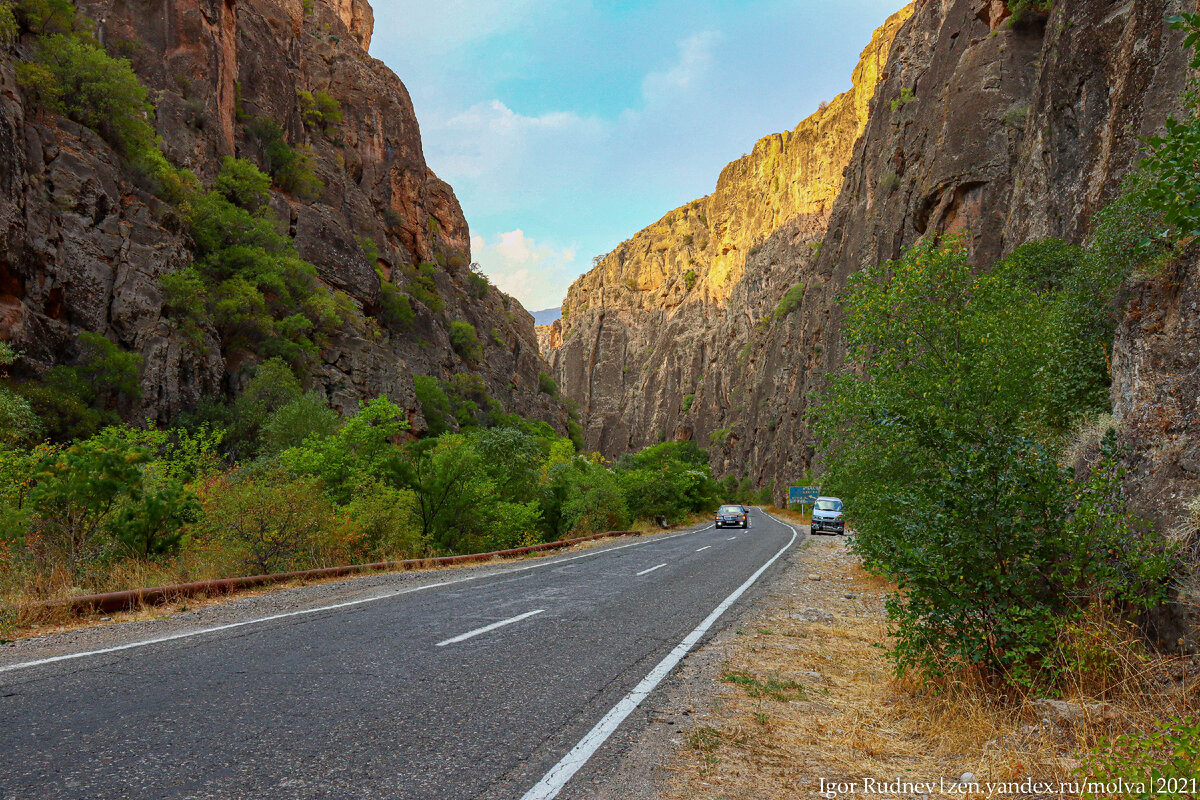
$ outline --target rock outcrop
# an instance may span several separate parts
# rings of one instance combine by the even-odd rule
[[[1117,191],[1123,177],[1137,159],[1142,137],[1157,131],[1178,102],[1188,72],[1181,36],[1167,27],[1165,17],[1185,9],[1182,0],[1084,0],[1056,3],[1049,15],[1030,14],[1018,25],[1009,24],[1007,5],[999,0],[918,0],[907,19],[888,21],[874,41],[880,82],[861,102],[869,112],[851,153],[834,147],[811,159],[838,158],[830,207],[762,223],[750,237],[739,237],[737,225],[705,225],[699,212],[722,192],[674,212],[625,243],[571,288],[564,313],[562,346],[549,354],[564,390],[583,405],[587,441],[611,456],[661,437],[695,438],[710,447],[713,466],[720,473],[748,475],[761,485],[775,484],[777,496],[813,466],[814,444],[803,419],[812,398],[845,360],[837,295],[861,265],[889,260],[924,236],[957,231],[966,237],[976,263],[984,268],[1026,240],[1052,236],[1080,242],[1088,232],[1090,214]],[[750,183],[723,203],[761,209],[763,183]],[[1125,364],[1137,364],[1142,342],[1120,343],[1130,357],[1114,359],[1114,379],[1120,392]],[[777,177],[784,188],[804,178],[773,165],[765,180]],[[702,233],[720,243],[701,258],[692,255]],[[729,255],[748,241],[754,250],[730,267]],[[722,177],[740,173],[745,160],[730,166]]]
[[[884,71],[892,41],[913,10],[910,5],[893,15],[874,35],[852,75],[853,85],[790,131],[762,138],[749,154],[725,167],[712,194],[675,210],[626,241],[570,287],[558,328],[543,336],[544,350],[564,391],[582,405],[587,445],[612,457],[668,437],[729,437],[728,419],[775,431],[789,388],[785,369],[766,379],[781,382],[765,394],[751,384],[747,350],[785,294],[801,280],[812,263],[860,131],[867,122],[871,99]],[[737,465],[714,447],[714,466],[721,471],[738,471],[746,465]]]
[[[547,368],[539,357],[532,318],[516,301],[471,279],[468,227],[452,190],[425,164],[417,120],[406,88],[384,64],[368,55],[374,15],[364,0],[81,0],[79,9],[96,22],[96,35],[110,53],[127,56],[154,99],[157,130],[170,161],[209,181],[225,156],[238,155],[265,164],[264,144],[252,131],[253,120],[274,120],[293,146],[308,147],[323,188],[311,202],[275,190],[271,204],[302,257],[314,264],[323,283],[348,293],[365,322],[348,325],[323,349],[309,379],[338,409],[353,409],[360,399],[384,393],[411,411],[416,430],[424,426],[412,389],[414,373],[445,377],[467,370],[477,372],[509,412],[546,420],[565,431],[566,414],[560,403],[538,391],[538,373]],[[165,422],[206,395],[235,391],[248,375],[243,363],[226,363],[210,330],[204,355],[187,346],[163,317],[160,277],[190,263],[189,243],[170,209],[144,190],[119,157],[92,131],[32,107],[16,83],[11,53],[0,64],[0,336],[25,354],[17,368],[26,376],[71,359],[79,331],[98,331],[144,357],[142,415]],[[416,320],[404,330],[378,323],[381,278],[422,262],[438,264],[434,279],[446,306],[437,312],[415,302]],[[325,92],[340,103],[341,121],[325,130],[306,125],[301,92]],[[447,334],[450,321],[467,320],[477,329],[484,356],[470,365],[454,352]],[[371,249],[378,249],[377,264],[367,261]]]

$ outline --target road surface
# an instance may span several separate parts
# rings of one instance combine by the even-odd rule
[[[568,794],[572,777],[688,650],[731,619],[729,609],[772,578],[778,556],[799,541],[799,531],[754,509],[749,530],[700,527],[686,532],[508,567],[488,574],[446,573],[441,581],[376,599],[196,630],[164,640],[135,640],[115,649],[87,650],[87,636],[70,652],[31,661],[0,661],[0,799],[76,798],[89,800],[203,798],[397,798],[401,800],[534,800]]]

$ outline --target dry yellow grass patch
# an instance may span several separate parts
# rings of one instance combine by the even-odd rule
[[[71,586],[67,578],[54,578],[49,581],[59,591],[48,591],[43,587],[18,587],[9,593],[0,595],[0,641],[13,640],[108,624],[166,618],[173,614],[214,606],[237,599],[306,586],[352,581],[377,576],[383,572],[368,572],[360,575],[287,580],[268,585],[209,595],[198,595],[156,604],[142,604],[136,608],[118,612],[97,612],[81,615],[68,609],[45,607],[45,599],[67,599],[73,593],[63,588]],[[202,560],[191,563],[181,559],[168,568],[152,562],[128,561],[115,565],[110,572],[105,591],[116,591],[136,587],[149,587],[194,581],[219,579],[240,573],[237,566]],[[577,544],[563,549],[537,552],[518,557],[405,570],[409,572],[447,571],[557,556],[612,544],[615,539],[598,539]],[[673,532],[706,521],[709,515],[691,515],[685,522],[662,529],[651,523],[641,523],[633,530],[649,535]]]
[[[743,626],[742,636],[737,636],[707,724],[694,730],[672,764],[673,777],[661,797],[672,800],[716,798],[765,800],[820,797],[821,783],[858,783],[856,797],[920,797],[920,791],[881,794],[864,792],[864,779],[954,784],[964,773],[972,773],[979,788],[971,797],[1033,796],[1019,791],[988,790],[986,782],[1073,781],[1082,753],[1106,736],[1149,725],[1155,718],[1196,711],[1200,697],[1196,678],[1178,680],[1182,662],[1145,657],[1131,640],[1126,651],[1105,638],[1119,675],[1109,677],[1102,702],[1083,685],[1071,714],[1064,715],[1030,697],[1004,696],[972,674],[930,685],[896,677],[883,649],[889,643],[883,601],[889,586],[861,570],[837,537],[815,537],[783,578],[778,601]],[[729,675],[750,676],[760,681],[794,682],[802,687],[803,699],[783,699],[747,690],[745,679],[731,683]],[[1074,797],[1069,790],[1037,797]]]

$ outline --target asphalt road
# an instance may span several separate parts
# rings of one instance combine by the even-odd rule
[[[439,585],[382,599],[48,663],[0,666],[0,798],[172,799],[177,798],[397,798],[417,800],[513,800],[552,796],[589,752],[604,749],[604,725],[615,728],[654,675],[664,676],[692,644],[729,622],[730,594],[770,581],[775,556],[798,537],[790,527],[755,509],[749,531],[702,529],[532,566],[525,564],[478,579]]]

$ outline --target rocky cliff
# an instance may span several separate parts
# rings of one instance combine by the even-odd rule
[[[878,86],[855,85],[866,119],[832,137],[801,140],[814,155],[791,154],[785,163],[823,162],[835,185],[821,188],[822,201],[781,216],[762,214],[764,181],[788,188],[810,173],[789,172],[767,158],[776,140],[782,148],[796,137],[770,137],[721,175],[729,188],[668,215],[621,246],[571,288],[564,313],[561,347],[549,353],[565,391],[583,404],[588,442],[611,455],[662,436],[694,438],[710,447],[717,471],[747,475],[780,491],[811,467],[815,450],[803,418],[811,397],[844,361],[836,297],[859,266],[892,258],[923,236],[952,230],[966,235],[976,262],[983,267],[1027,240],[1051,236],[1079,242],[1086,234],[1090,213],[1117,191],[1122,178],[1137,159],[1142,137],[1156,131],[1178,103],[1187,72],[1180,36],[1166,29],[1165,18],[1189,5],[1179,0],[1059,0],[1048,15],[1033,13],[1014,26],[1003,0],[920,0],[882,28],[863,57],[879,77]],[[1159,358],[1128,324],[1118,341],[1113,378],[1129,402],[1118,406],[1118,420],[1136,418],[1153,396],[1170,390],[1154,380],[1137,392],[1121,389],[1134,379],[1125,371]],[[730,181],[758,160],[770,165],[763,180],[736,187]],[[746,234],[737,212],[707,210],[714,204],[752,209],[753,233]]]
[[[338,408],[351,409],[362,398],[384,393],[411,411],[416,430],[424,426],[412,387],[414,373],[442,377],[473,370],[508,411],[566,426],[562,406],[537,390],[541,362],[531,316],[514,301],[469,274],[469,231],[454,193],[425,164],[417,120],[406,88],[386,66],[368,55],[374,15],[364,0],[82,0],[80,10],[95,22],[95,36],[110,54],[127,57],[152,96],[155,126],[168,159],[208,182],[225,156],[239,156],[263,165],[267,155],[254,121],[276,122],[290,146],[310,152],[313,170],[323,185],[316,197],[306,199],[274,189],[270,204],[300,256],[315,266],[322,284],[346,293],[355,307],[352,320],[323,346],[307,380]],[[14,79],[14,62],[23,45],[18,43],[0,59],[0,335],[24,353],[17,372],[27,377],[73,358],[75,337],[83,330],[99,332],[144,358],[142,407],[133,414],[166,421],[207,395],[235,392],[248,376],[248,364],[224,351],[209,329],[204,353],[188,347],[164,315],[160,276],[185,267],[191,259],[189,241],[169,208],[143,188],[118,155],[91,130],[35,108]],[[432,279],[445,304],[440,310],[413,300],[414,320],[404,327],[384,322],[380,315],[381,275],[403,286],[402,271],[420,263],[433,264]],[[447,329],[457,319],[474,325],[484,353],[467,364],[452,348]],[[306,123],[305,99],[320,91],[340,104],[340,122],[318,128]]]
[[[673,211],[623,243],[571,286],[562,310],[564,317],[543,335],[544,352],[553,365],[562,389],[582,405],[587,444],[611,457],[668,437],[740,439],[744,434],[720,430],[735,419],[776,432],[789,390],[784,370],[775,376],[779,384],[764,393],[762,372],[753,370],[748,347],[771,326],[768,318],[812,263],[857,139],[868,118],[871,99],[883,74],[894,37],[912,12],[911,5],[894,14],[876,32],[853,73],[851,89],[835,97],[793,130],[760,139],[749,154],[725,167],[712,194]],[[722,445],[714,449],[714,464],[720,471],[739,470]]]

